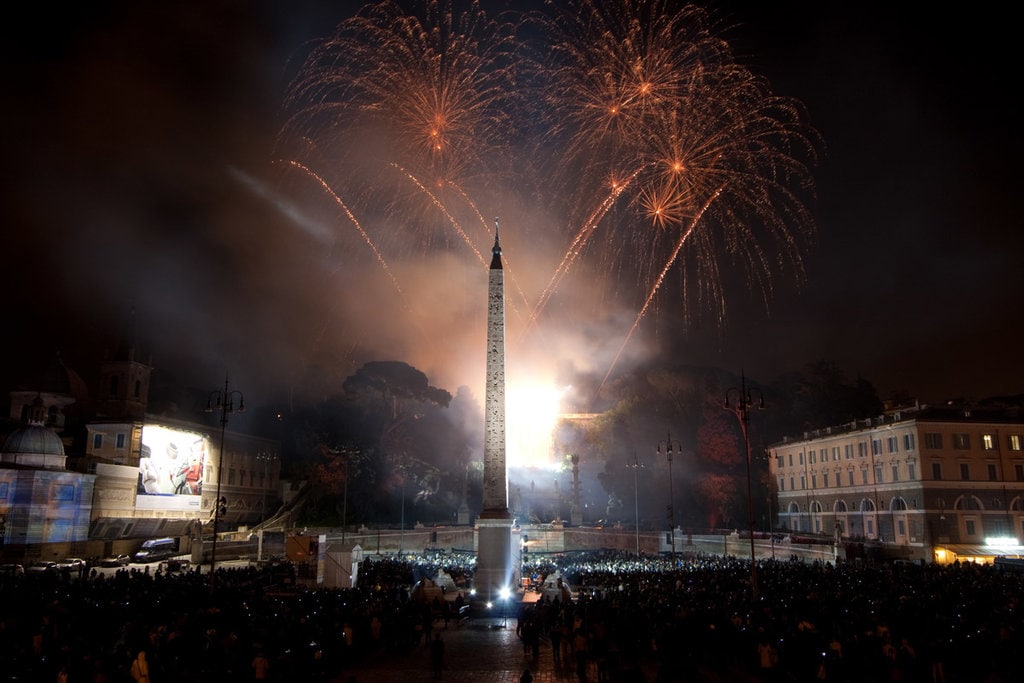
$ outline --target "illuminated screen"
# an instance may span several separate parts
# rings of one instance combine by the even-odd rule
[[[201,495],[207,448],[207,439],[202,435],[155,425],[143,426],[139,471],[138,494],[143,495],[176,496],[197,496]]]

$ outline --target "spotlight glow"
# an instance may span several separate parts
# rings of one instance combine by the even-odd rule
[[[506,460],[509,467],[549,467],[552,461],[554,431],[559,418],[561,399],[566,390],[548,384],[536,383],[510,383],[506,389]]]

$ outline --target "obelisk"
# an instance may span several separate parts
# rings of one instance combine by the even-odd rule
[[[477,522],[478,545],[477,562],[473,583],[478,595],[488,601],[496,601],[503,588],[509,588],[513,578],[512,545],[511,529],[513,522],[508,506],[506,457],[505,402],[505,344],[504,285],[498,220],[495,218],[495,238],[489,271],[488,294],[484,455],[483,460],[483,508]]]

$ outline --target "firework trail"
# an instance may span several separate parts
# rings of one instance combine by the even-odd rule
[[[458,197],[462,199],[475,215],[477,221],[483,228],[483,239],[489,240],[492,236],[492,234],[486,220],[475,203],[462,188],[450,182],[449,184]],[[508,257],[503,255],[503,268],[509,277],[510,283],[521,300],[523,305],[528,309],[529,305],[529,300],[519,283],[513,272]],[[514,314],[518,315],[519,311],[516,305],[512,301],[508,302]]]
[[[481,248],[461,226],[477,220],[491,236],[477,205],[534,187],[534,198],[550,214],[561,259],[534,302],[515,286],[527,312],[524,335],[539,325],[548,304],[574,271],[598,274],[589,288],[603,308],[609,296],[637,309],[636,318],[608,371],[610,375],[668,277],[679,275],[681,300],[658,310],[690,316],[707,309],[723,322],[726,290],[721,276],[735,265],[768,304],[779,273],[802,278],[804,254],[813,237],[813,219],[804,201],[814,192],[810,173],[820,142],[798,101],[773,95],[767,82],[739,63],[702,8],[659,0],[567,0],[547,3],[544,13],[488,19],[475,0],[412,0],[412,12],[392,0],[367,5],[310,52],[286,96],[288,116],[279,141],[286,146],[310,136],[338,176],[348,203],[337,200],[356,225],[354,214],[390,219],[372,223],[394,227],[384,233],[360,232],[397,288],[383,255],[392,248],[409,250],[452,249],[452,230],[482,264]],[[623,295],[621,282],[636,283]]]
[[[589,239],[596,229],[601,220],[612,207],[617,199],[640,172],[639,169],[623,182],[613,181],[611,192],[590,216],[577,233],[550,280],[542,292],[536,304],[530,312],[526,327],[522,333],[523,337],[532,329],[550,298],[557,289],[573,264],[581,254]]]
[[[708,201],[697,216],[692,220],[687,230],[682,232],[671,254],[664,264],[658,276],[650,290],[633,323],[616,353],[599,386],[596,393],[600,393],[618,362],[625,348],[638,327],[666,276],[678,257],[684,245],[697,227],[701,217],[715,199],[719,197],[724,188],[720,188]]]
[[[382,269],[389,278],[400,296],[404,309],[411,314],[412,310],[397,278],[390,269],[386,261],[371,238],[364,229],[357,218],[345,203],[322,177],[312,169],[300,162],[293,160],[277,160],[277,163],[283,163],[302,172],[318,183],[321,187],[335,202],[342,210],[352,223],[371,250]]]
[[[608,232],[593,254],[600,271],[613,277],[630,272],[647,294],[626,340],[632,336],[670,270],[678,264],[682,284],[684,318],[705,307],[718,312],[720,324],[725,306],[719,260],[728,255],[769,301],[776,269],[803,276],[803,255],[813,233],[813,220],[800,195],[812,193],[810,166],[816,159],[818,135],[807,126],[800,103],[772,95],[766,81],[735,61],[728,43],[713,31],[706,11],[690,4],[674,12],[664,0],[626,0],[604,3],[582,0],[568,3],[545,24],[551,47],[546,105],[551,114],[546,144],[564,150],[556,166],[560,174],[573,180],[574,206],[588,215],[576,240],[590,239],[599,226]],[[612,206],[586,209],[588,199],[617,168],[640,169],[623,189],[620,201],[633,215],[617,213],[614,221],[604,215]],[[560,278],[572,259],[559,266]],[[549,287],[541,300],[546,301],[554,287]]]

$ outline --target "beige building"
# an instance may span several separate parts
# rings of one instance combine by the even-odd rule
[[[989,561],[998,556],[1024,557],[1024,422],[1019,409],[916,406],[875,418],[808,432],[798,439],[789,438],[769,448],[769,468],[776,496],[777,527],[795,533],[835,536],[840,544],[854,549],[862,542],[881,551],[887,557],[943,562],[959,560]]]

